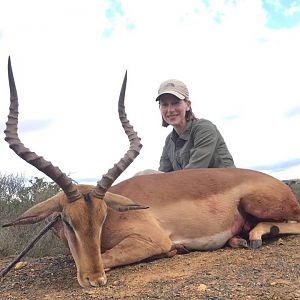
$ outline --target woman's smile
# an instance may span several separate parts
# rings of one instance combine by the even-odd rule
[[[160,98],[160,108],[163,119],[170,125],[174,127],[178,134],[183,131],[186,125],[186,118],[185,120],[186,111],[190,109],[190,103],[184,100],[181,100],[175,96],[171,94],[163,94]]]

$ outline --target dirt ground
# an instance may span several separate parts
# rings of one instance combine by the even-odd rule
[[[77,284],[75,263],[70,255],[61,255],[57,257],[29,258],[21,259],[29,264],[18,270],[11,270],[6,276],[1,279],[0,299],[137,299],[252,299],[294,299],[300,299],[300,236],[286,236],[279,238],[275,238],[264,242],[263,247],[257,250],[224,248],[213,252],[196,252],[158,260],[136,264],[111,270],[107,273],[108,281],[106,287],[83,289]],[[13,257],[0,258],[0,270],[12,261]]]

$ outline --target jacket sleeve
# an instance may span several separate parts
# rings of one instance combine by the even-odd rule
[[[160,160],[159,171],[165,172],[169,172],[174,171],[173,168],[172,164],[168,156],[168,138],[167,138],[164,146],[162,154]]]
[[[194,147],[190,151],[190,158],[189,163],[184,168],[208,168],[210,164],[212,158],[216,149],[218,138],[218,134],[216,128],[212,125],[207,125],[203,126],[199,126],[195,129],[194,134]]]

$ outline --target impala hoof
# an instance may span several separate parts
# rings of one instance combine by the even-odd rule
[[[246,240],[244,239],[240,239],[238,244],[239,248],[248,248],[248,244]]]
[[[240,237],[236,236],[228,240],[228,245],[233,248],[248,248],[248,244],[246,240]]]
[[[280,232],[279,227],[274,225],[274,227],[273,225],[270,229],[270,234],[273,235],[278,235]]]
[[[261,247],[262,245],[262,240],[250,240],[250,245],[248,246],[252,249],[256,249]]]

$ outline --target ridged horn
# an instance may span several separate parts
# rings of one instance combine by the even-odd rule
[[[17,92],[12,69],[10,57],[9,56],[8,63],[8,72],[10,92],[10,103],[8,119],[6,123],[6,128],[4,131],[5,135],[5,139],[8,143],[10,148],[20,157],[28,163],[32,165],[49,177],[60,186],[66,195],[69,201],[74,201],[81,197],[81,195],[75,184],[74,185],[71,178],[70,178],[57,167],[54,167],[51,162],[47,161],[42,157],[31,151],[23,145],[18,136],[18,105],[19,107]]]
[[[139,154],[143,144],[140,143],[140,139],[137,134],[133,129],[128,120],[125,112],[125,108],[124,103],[126,87],[127,79],[127,71],[126,71],[122,85],[119,98],[118,107],[118,111],[120,120],[125,132],[128,137],[130,144],[129,150],[128,150],[123,158],[116,164],[110,169],[108,171],[105,175],[103,175],[102,179],[98,181],[96,187],[92,193],[96,198],[103,199],[106,192],[111,186],[113,183],[122,173],[133,161]]]

